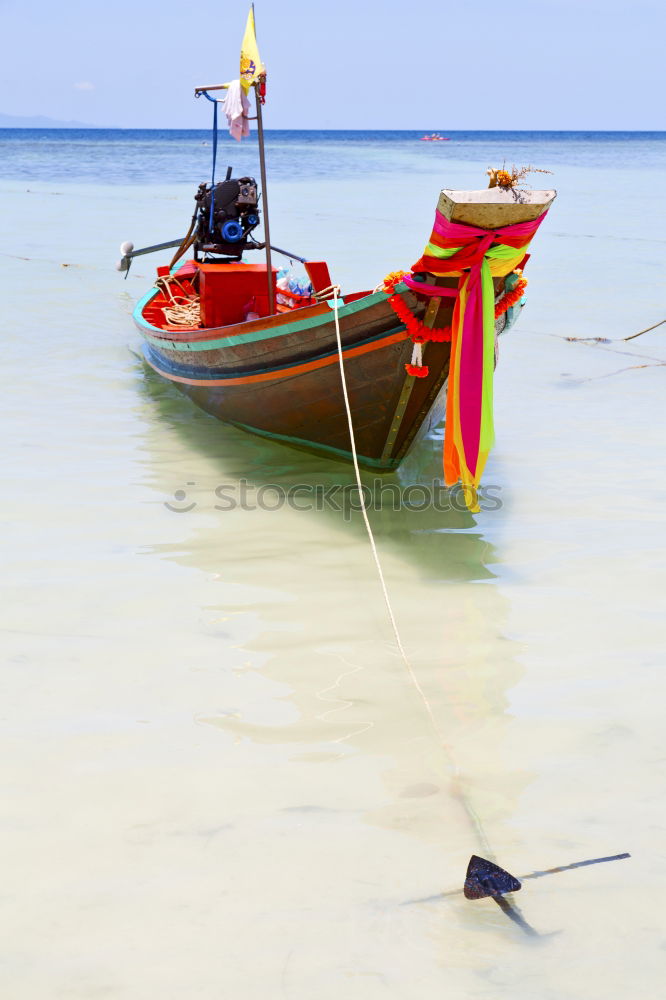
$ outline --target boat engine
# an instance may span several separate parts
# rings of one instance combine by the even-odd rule
[[[198,204],[198,220],[195,252],[220,254],[239,259],[246,247],[251,233],[259,223],[258,195],[256,180],[250,176],[231,180],[231,168],[228,168],[226,179],[213,185],[202,182],[194,198]]]

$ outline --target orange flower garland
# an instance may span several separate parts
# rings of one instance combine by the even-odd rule
[[[513,273],[520,277],[514,289],[505,292],[501,299],[495,304],[495,318],[497,319],[515,305],[521,299],[528,284],[527,279],[522,278],[522,271],[516,269]]]
[[[414,364],[408,362],[405,366],[405,370],[407,374],[418,378],[425,378],[429,373],[429,367],[425,365]]]
[[[439,328],[429,328],[413,314],[400,295],[395,293],[395,287],[409,271],[395,271],[388,274],[383,281],[383,289],[389,296],[389,303],[398,317],[403,323],[414,345],[414,349],[411,362],[405,365],[406,374],[420,378],[427,377],[430,369],[422,363],[422,344],[429,342],[450,342],[452,334],[450,326]],[[513,272],[519,279],[514,289],[505,292],[495,306],[495,319],[499,318],[521,299],[528,282],[522,276],[522,271],[517,269]]]
[[[383,284],[383,290],[387,293],[392,293],[396,284],[402,281],[403,277],[409,274],[410,272],[399,270],[400,271],[389,272],[384,279]]]
[[[386,276],[383,287],[385,292],[391,293],[388,301],[397,316],[404,324],[414,346],[411,362],[405,365],[405,369],[408,375],[420,378],[427,377],[429,370],[428,366],[422,364],[422,345],[428,341],[439,342],[447,342],[451,340],[451,327],[435,328],[429,328],[414,315],[399,295],[394,292],[395,285],[399,283],[407,272],[397,271]]]
[[[413,314],[401,297],[394,293],[389,299],[390,304],[396,314],[404,324],[413,342],[422,344],[429,341],[444,342],[451,340],[451,327],[435,328],[429,328]]]

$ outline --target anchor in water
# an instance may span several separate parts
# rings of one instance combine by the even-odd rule
[[[521,890],[521,882],[508,872],[492,862],[472,854],[467,870],[463,891],[467,900],[491,897],[495,898],[510,892]]]
[[[511,921],[517,924],[529,936],[542,937],[525,919],[515,903],[505,898],[506,894],[520,891],[523,882],[493,862],[472,854],[468,866],[463,889],[450,890],[431,896],[411,901],[407,904],[435,902],[446,897],[458,895],[462,892],[467,899],[472,900],[484,898],[492,898]],[[581,861],[540,871],[535,871],[521,876],[522,881],[539,878],[549,875],[592,865],[629,858],[631,854],[626,853]]]
[[[526,933],[530,936],[539,936],[537,931],[525,920],[517,906],[504,898],[505,894],[521,890],[521,882],[511,874],[494,863],[473,854],[468,865],[463,891],[465,898],[471,900],[490,897],[498,904],[504,913]]]

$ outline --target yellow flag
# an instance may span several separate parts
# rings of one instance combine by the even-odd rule
[[[265,70],[259,54],[256,39],[253,7],[251,8],[248,17],[245,32],[241,46],[240,67],[240,79],[241,85],[247,94],[251,86]]]

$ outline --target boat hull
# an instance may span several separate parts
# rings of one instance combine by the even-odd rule
[[[148,323],[150,296],[136,308],[135,319],[144,339],[144,358],[151,368],[190,397],[198,406],[223,421],[287,444],[346,459],[352,455],[343,396],[333,310],[325,303],[259,321],[211,330],[168,332]],[[405,374],[414,345],[383,292],[375,292],[340,306],[339,316],[344,368],[353,420],[356,447],[361,464],[380,471],[394,469],[404,457],[420,425],[443,392],[448,371],[449,343],[433,343],[424,346],[424,361],[430,369],[426,379]],[[423,315],[426,306],[406,289],[401,293],[415,315]]]
[[[218,419],[285,443],[348,459],[352,452],[340,367],[342,363],[350,402],[356,450],[362,464],[380,470],[396,469],[420,433],[443,415],[451,344],[438,339],[452,324],[460,287],[465,287],[464,274],[475,260],[472,240],[455,228],[463,244],[448,254],[438,235],[443,225],[474,228],[473,237],[490,235],[487,253],[508,227],[541,219],[557,194],[553,191],[521,191],[496,187],[481,191],[441,190],[433,235],[434,273],[416,265],[406,283],[388,284],[392,291],[359,292],[337,301],[335,312],[330,301],[299,300],[295,308],[276,293],[274,314],[263,315],[274,295],[264,293],[271,284],[277,293],[276,271],[265,266],[226,260],[189,261],[175,269],[159,268],[157,283],[137,305],[133,316],[144,341],[144,357],[152,369]],[[505,275],[501,266],[493,277],[497,334],[512,325],[522,307],[515,297],[500,306],[498,299],[517,289],[528,252]],[[333,295],[326,263],[305,262],[316,296]],[[478,376],[478,342],[467,350],[468,367]],[[206,320],[230,325],[205,326]]]

